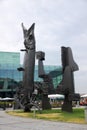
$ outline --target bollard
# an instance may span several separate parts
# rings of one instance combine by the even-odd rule
[[[36,109],[34,105],[34,119],[36,116]]]
[[[87,123],[87,106],[85,106],[85,120]]]

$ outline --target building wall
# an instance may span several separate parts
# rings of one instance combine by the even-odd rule
[[[16,69],[19,68],[21,66],[20,63],[20,53],[12,52],[0,52],[0,97],[4,97],[9,96],[9,93],[12,93],[10,94],[12,98],[12,95],[14,92],[18,82],[22,81],[23,72],[20,72]],[[46,65],[44,67],[46,75],[48,73],[50,73],[53,80],[54,87],[56,88],[57,86],[60,82],[62,78],[62,68],[60,66],[56,66]],[[38,75],[38,67],[37,65],[35,66],[34,79],[36,81],[41,81],[43,80],[39,78]]]
[[[20,53],[14,52],[0,52],[0,64],[3,64],[1,65],[6,64],[10,64],[13,65],[11,64],[16,65],[20,64]]]

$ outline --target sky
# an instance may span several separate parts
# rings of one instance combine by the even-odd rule
[[[87,93],[87,0],[0,0],[0,51],[15,52],[19,52],[21,51],[19,50],[24,48],[23,40],[23,33],[21,25],[22,21],[27,29],[33,24],[31,23],[35,23],[35,31],[36,47],[36,51],[41,51],[45,52],[45,58],[44,65],[61,65],[61,47],[63,46],[67,47],[71,47],[73,54],[74,59],[76,63],[77,63],[79,67],[79,71],[74,72],[75,87],[75,91],[78,93]],[[22,52],[21,54],[21,62],[23,61]],[[37,65],[37,60],[36,63]]]

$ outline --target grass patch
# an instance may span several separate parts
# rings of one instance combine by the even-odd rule
[[[12,115],[25,117],[30,118],[42,119],[54,121],[70,122],[73,123],[86,124],[85,120],[84,109],[82,108],[75,108],[74,110],[73,108],[73,113],[63,112],[59,109],[51,110],[42,110],[42,111],[41,115],[37,110],[35,115],[33,111],[29,113],[28,112],[26,113],[21,110],[15,111],[7,111],[8,114]]]

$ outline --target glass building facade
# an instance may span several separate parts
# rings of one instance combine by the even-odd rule
[[[22,74],[19,74],[17,70],[17,67],[20,66],[20,53],[10,52],[0,52],[0,97],[13,97],[13,95],[15,91],[18,84],[18,81],[21,80],[22,76]]]
[[[21,66],[20,63],[20,53],[12,52],[0,52],[0,97],[13,97],[14,92],[15,94],[16,87],[18,87],[18,83],[21,81],[22,81],[23,72],[18,71],[17,68],[19,68]],[[61,81],[62,79],[62,68],[59,66],[45,65],[44,68],[45,72],[50,74],[53,80],[54,87],[56,88]],[[35,64],[34,80],[37,81],[42,81],[42,79],[38,78],[38,66],[36,65]]]

